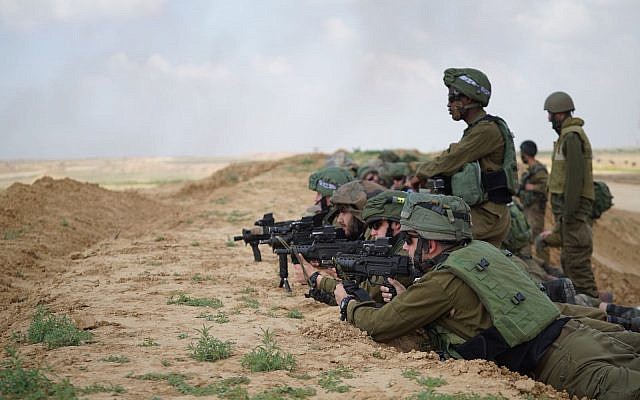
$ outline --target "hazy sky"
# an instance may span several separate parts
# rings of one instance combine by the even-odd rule
[[[516,135],[516,143],[531,138],[543,149],[550,149],[555,136],[541,107],[548,93],[561,89],[571,94],[594,148],[640,147],[640,4],[637,0],[551,1],[270,0],[184,1],[144,0],[0,0],[0,159],[191,155],[202,156],[231,155],[264,151],[332,151],[336,149],[416,148],[424,152],[443,149],[459,138],[466,124],[452,121],[446,110],[447,91],[442,82],[443,70],[449,67],[473,67],[483,70],[492,82],[493,94],[487,111],[504,118]]]

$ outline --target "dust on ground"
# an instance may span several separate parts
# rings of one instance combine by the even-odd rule
[[[569,396],[484,361],[439,361],[436,354],[407,349],[406,343],[379,344],[355,328],[339,320],[336,308],[322,305],[304,297],[305,287],[294,285],[291,295],[278,288],[277,258],[263,247],[263,263],[254,263],[251,250],[230,239],[265,213],[273,211],[277,220],[298,219],[315,196],[307,189],[308,174],[322,165],[322,155],[303,155],[276,161],[231,166],[197,182],[174,188],[172,194],[163,189],[140,192],[115,192],[73,180],[44,178],[31,185],[15,184],[0,194],[0,258],[5,272],[0,283],[2,345],[16,344],[27,366],[48,365],[57,376],[69,378],[74,385],[120,385],[126,389],[125,399],[194,398],[183,394],[165,380],[142,380],[134,378],[148,373],[185,373],[190,385],[207,385],[228,377],[246,376],[251,382],[241,385],[252,395],[277,386],[310,387],[317,392],[312,398],[360,399],[407,398],[425,388],[402,373],[411,369],[424,377],[441,378],[447,383],[435,389],[441,393],[499,394],[510,399],[547,397],[554,400]],[[594,226],[596,246],[595,256],[598,284],[610,286],[625,301],[639,301],[624,292],[639,293],[636,244],[638,214],[613,209]],[[70,316],[83,328],[93,331],[94,342],[80,346],[47,350],[42,344],[15,343],[12,333],[26,331],[38,303]],[[252,373],[242,366],[241,357],[259,345],[266,330],[274,333],[278,346],[295,357],[297,367],[292,373],[281,371]],[[196,340],[203,325],[209,326],[214,337],[233,342],[232,357],[212,363],[196,361],[189,357],[187,346]],[[349,389],[346,393],[328,392],[318,383],[324,374],[339,367],[351,368],[354,377],[342,379]],[[224,304],[218,309],[168,304],[168,300],[178,292],[199,298],[217,298]],[[108,356],[127,356],[129,363],[116,363],[104,361]],[[220,324],[207,318],[222,312],[230,321]],[[95,393],[84,396],[91,399],[112,398],[110,393]]]

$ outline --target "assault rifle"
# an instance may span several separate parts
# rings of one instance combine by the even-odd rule
[[[255,227],[246,229],[242,229],[242,234],[238,236],[234,236],[234,241],[244,240],[245,244],[251,246],[254,258],[254,261],[259,262],[262,260],[260,250],[258,246],[261,242],[271,238],[272,230],[283,228],[295,222],[293,221],[284,221],[276,223],[273,217],[273,213],[267,213],[260,219],[254,222]]]
[[[320,267],[333,267],[332,260],[334,256],[341,252],[353,252],[358,250],[362,245],[363,241],[347,241],[343,230],[332,225],[329,225],[317,228],[314,228],[309,235],[310,242],[304,243],[294,242],[289,246],[273,250],[277,254],[291,254],[293,258],[300,253],[307,261],[317,261]]]

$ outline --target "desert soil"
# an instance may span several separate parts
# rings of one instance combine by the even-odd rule
[[[458,361],[440,362],[435,354],[418,351],[410,340],[389,344],[376,343],[349,324],[339,321],[337,309],[304,298],[304,286],[294,285],[290,294],[280,290],[276,257],[263,247],[263,262],[255,263],[250,248],[229,240],[264,214],[273,210],[276,220],[297,219],[311,203],[313,195],[306,187],[308,175],[323,164],[322,155],[304,155],[277,160],[231,165],[202,180],[141,191],[111,191],[99,186],[70,179],[41,178],[32,184],[13,184],[0,193],[0,259],[4,274],[0,277],[0,344],[17,346],[27,366],[47,366],[57,378],[67,377],[76,386],[119,384],[126,389],[123,399],[188,398],[166,381],[139,380],[133,377],[149,373],[185,373],[190,385],[207,385],[228,377],[246,376],[250,381],[241,385],[251,396],[277,386],[315,388],[315,398],[357,399],[406,398],[425,389],[401,373],[411,368],[425,377],[440,377],[447,382],[436,390],[441,393],[500,394],[508,399],[539,398],[569,398],[566,394],[483,361]],[[599,286],[612,291],[620,303],[634,305],[640,303],[640,256],[638,252],[640,213],[613,208],[594,226],[594,266]],[[70,315],[79,326],[95,334],[91,344],[53,349],[16,340],[16,333],[25,333],[36,309],[41,303],[57,313]],[[241,365],[242,357],[260,344],[265,329],[271,331],[282,351],[292,353],[297,365],[294,371],[250,372]],[[199,362],[189,357],[188,345],[198,339],[197,330],[205,325],[217,339],[233,341],[232,357],[214,362]],[[342,366],[353,370],[354,377],[342,380],[351,388],[345,393],[327,392],[319,383],[322,374]],[[180,292],[195,298],[217,298],[224,304],[218,309],[168,304],[169,299]],[[225,313],[229,321],[223,324],[201,318],[205,314]],[[126,356],[130,362],[120,364],[103,360],[110,356]],[[110,392],[83,396],[92,399],[113,398]],[[287,315],[296,310],[304,317],[296,320]]]

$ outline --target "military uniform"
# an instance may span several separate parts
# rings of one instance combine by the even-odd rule
[[[468,278],[485,273],[505,272],[514,277],[519,277],[522,272],[497,249],[476,240],[467,245],[441,254],[434,260],[435,268],[382,308],[371,307],[372,303],[352,301],[346,303],[346,319],[368,333],[375,341],[386,341],[424,327],[435,335],[435,343],[443,354],[456,357],[489,359],[522,373],[527,373],[559,390],[566,390],[572,395],[603,399],[630,399],[640,397],[640,359],[637,355],[639,342],[636,334],[615,332],[611,335],[597,331],[578,320],[555,317],[552,303],[543,295],[537,295],[535,285],[528,288],[525,280],[514,279],[518,286],[512,286],[508,279],[498,280],[499,285],[490,290],[482,286],[483,279]],[[530,307],[533,301],[540,310],[540,315],[527,314],[525,307]],[[522,295],[512,302],[509,296],[516,291]],[[474,265],[474,257],[485,259],[486,263],[479,262]],[[476,267],[483,263],[483,271]],[[628,335],[630,340],[621,342]]]
[[[422,178],[440,175],[451,176],[460,170],[463,165],[471,162],[479,161],[482,172],[493,172],[501,170],[503,165],[505,143],[504,138],[496,122],[485,119],[487,113],[482,110],[477,119],[471,122],[465,130],[461,139],[458,143],[451,144],[447,150],[443,152],[433,160],[422,164],[418,168],[417,175]],[[510,214],[506,204],[499,204],[491,201],[487,201],[471,207],[471,212],[473,224],[472,228],[474,238],[492,243],[495,247],[500,247],[502,242],[506,237],[510,228]]]
[[[584,123],[583,119],[571,117],[562,122],[559,139],[554,143],[554,151],[552,157],[552,168],[549,180],[549,190],[551,194],[551,206],[556,224],[553,234],[543,240],[547,246],[561,246],[561,264],[566,275],[573,281],[577,291],[588,295],[597,299],[598,293],[591,265],[592,243],[591,218],[594,196],[592,169],[592,152],[590,143],[582,127]]]
[[[545,166],[538,161],[533,165],[528,167],[526,172],[522,174],[518,196],[523,207],[523,211],[526,217],[532,232],[532,238],[537,237],[544,229],[544,223],[547,200],[547,184],[549,175]],[[535,185],[534,190],[527,190],[524,188],[527,183]],[[544,258],[548,261],[548,253]]]

